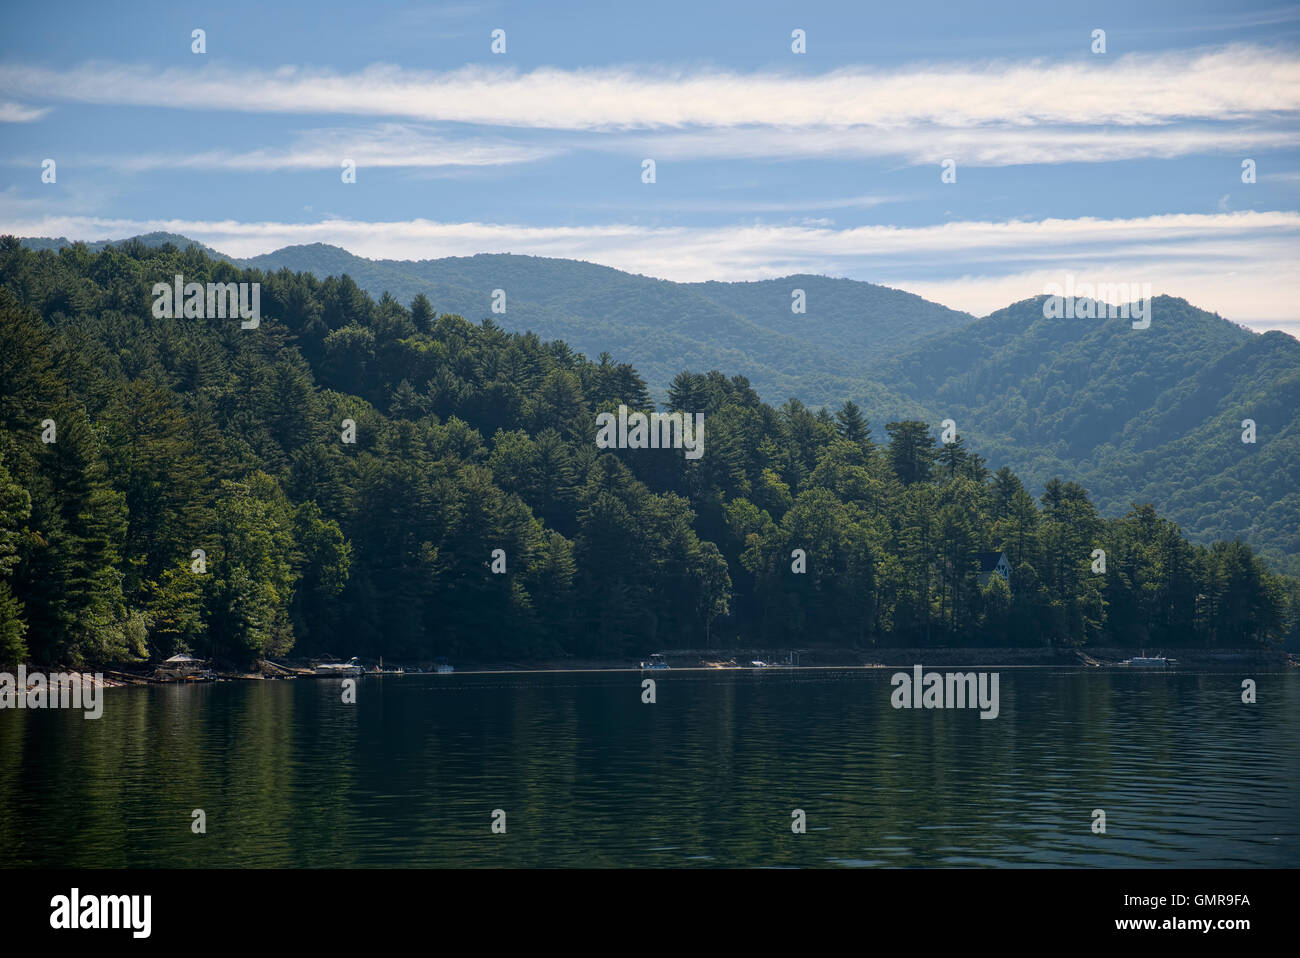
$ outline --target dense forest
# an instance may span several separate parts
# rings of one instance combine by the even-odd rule
[[[975,318],[902,291],[859,281],[804,275],[752,283],[681,283],[629,273],[590,262],[513,254],[487,254],[416,261],[370,260],[329,244],[295,245],[243,260],[195,245],[240,267],[273,272],[286,268],[322,279],[347,275],[378,300],[386,291],[406,304],[422,293],[442,311],[477,320],[488,316],[508,331],[534,331],[544,339],[562,339],[574,349],[592,356],[605,352],[634,361],[654,400],[664,400],[673,377],[684,368],[719,369],[746,376],[760,397],[796,397],[813,406],[836,405],[851,397],[897,419],[921,414],[922,406],[886,391],[862,374],[868,361],[909,345],[929,334],[955,329]],[[138,238],[153,247],[170,241],[183,250],[194,242],[176,234],[152,233]],[[58,249],[71,245],[65,240],[29,238],[23,244],[33,249]],[[792,313],[792,289],[804,289],[808,312]],[[492,312],[492,290],[505,292],[504,312]],[[96,242],[88,247],[95,252],[109,244]]]
[[[1265,644],[1296,636],[1300,589],[1239,541],[1194,545],[1147,504],[1107,520],[1069,475],[1050,480],[1037,500],[1008,467],[995,469],[960,440],[939,443],[937,426],[909,419],[871,426],[859,406],[767,405],[743,376],[681,371],[669,383],[667,407],[705,416],[704,456],[692,462],[678,449],[597,449],[597,412],[653,408],[647,384],[632,366],[603,353],[592,361],[563,343],[438,311],[426,297],[372,299],[350,279],[242,269],[198,250],[129,242],[94,252],[82,245],[35,252],[9,236],[0,241],[0,660],[82,663],[165,657],[181,650],[226,661],[327,651],[417,661],[443,655],[481,660],[565,655],[635,657],[662,647],[940,645],[1236,646]],[[188,282],[260,282],[261,325],[247,330],[234,319],[155,319],[150,289],[178,273]],[[981,585],[977,553],[1005,550],[1012,572]]]
[[[1125,318],[1076,321],[1044,318],[1041,297],[1016,303],[979,320],[906,292],[860,281],[802,274],[757,282],[676,283],[573,260],[501,254],[408,261],[366,259],[334,246],[312,243],[240,260],[200,247],[243,268],[302,271],[320,278],[348,275],[377,300],[387,291],[406,304],[422,293],[443,312],[494,320],[502,329],[562,340],[590,357],[606,351],[635,365],[655,401],[665,401],[673,377],[683,369],[719,369],[745,376],[761,399],[775,403],[794,397],[815,408],[854,401],[871,422],[955,419],[968,449],[1015,471],[1036,498],[1054,476],[1069,477],[1085,486],[1103,515],[1121,515],[1133,501],[1152,503],[1196,544],[1241,537],[1279,571],[1300,577],[1300,342],[1282,332],[1257,334],[1172,296],[1155,297],[1151,328],[1135,331]],[[191,245],[186,237],[159,233],[139,237],[147,245]],[[1250,418],[1259,427],[1256,444],[1241,443],[1241,421]],[[28,248],[58,250],[67,240],[25,239]],[[793,289],[804,290],[806,313],[791,312]],[[492,291],[503,291],[505,313],[492,313]]]

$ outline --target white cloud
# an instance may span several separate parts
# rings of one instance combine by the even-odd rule
[[[1111,162],[1144,158],[1172,158],[1196,154],[1294,149],[1300,147],[1300,130],[1261,126],[1242,127],[1223,124],[1191,126],[1181,125],[1095,129],[1036,126],[985,126],[963,129],[935,127],[828,129],[723,128],[658,134],[640,134],[610,138],[605,145],[612,149],[634,149],[657,159],[718,158],[813,159],[817,158],[902,157],[913,164],[937,164],[950,157],[959,165],[983,167],[1084,162]]]
[[[718,200],[707,198],[683,200],[658,200],[639,202],[586,202],[563,197],[563,204],[570,208],[626,210],[631,209],[646,209],[662,212],[706,213],[710,212],[752,214],[767,213],[783,213],[802,214],[807,212],[837,209],[870,209],[884,204],[906,202],[916,197],[906,195],[869,195],[823,198],[811,197],[805,200],[774,200],[752,199]]]
[[[50,111],[45,108],[28,107],[18,103],[4,101],[0,101],[0,122],[29,122],[41,118]]]
[[[1269,150],[1300,149],[1300,131],[1261,127],[1206,126],[1191,128],[1180,126],[1097,130],[1033,127],[984,127],[977,129],[778,129],[730,128],[654,134],[571,133],[545,142],[520,142],[502,137],[452,136],[405,124],[390,123],[366,128],[325,128],[300,132],[287,147],[246,150],[211,150],[194,153],[145,152],[116,156],[99,153],[81,158],[79,166],[106,166],[128,172],[174,169],[249,171],[337,168],[342,157],[354,158],[361,167],[445,168],[450,167],[499,167],[543,160],[588,149],[653,157],[659,160],[698,159],[843,159],[863,157],[900,157],[909,163],[938,165],[943,159],[954,158],[960,167],[1119,161],[1140,158],[1166,158],[1220,152],[1256,153]],[[776,212],[783,206],[793,213],[810,207],[794,203],[739,203],[693,204],[693,210]],[[835,202],[864,209],[893,199],[867,196]]]
[[[355,161],[359,169],[387,167],[423,168],[501,166],[535,161],[557,155],[557,148],[472,137],[455,139],[400,124],[386,124],[364,129],[333,128],[304,131],[286,148],[266,148],[244,151],[216,150],[190,154],[146,153],[115,157],[85,158],[82,165],[102,165],[133,172],[167,169],[191,169],[264,172],[277,170],[338,169],[344,157]]]
[[[920,123],[963,129],[992,124],[1158,125],[1180,120],[1242,119],[1295,111],[1300,105],[1300,62],[1287,51],[1236,43],[1219,49],[1083,59],[1069,62],[1029,61],[923,65],[891,70],[846,69],[815,76],[771,73],[675,72],[627,67],[588,69],[541,68],[525,73],[475,65],[437,74],[379,64],[351,74],[286,67],[271,71],[210,66],[202,70],[91,63],[65,70],[7,64],[0,67],[0,89],[12,95],[93,103],[294,114],[324,113],[403,116],[422,119],[518,127],[619,130],[747,126],[789,128],[903,127]]]

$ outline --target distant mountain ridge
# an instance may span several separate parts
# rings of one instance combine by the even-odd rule
[[[910,402],[881,392],[861,376],[863,352],[896,348],[930,333],[963,325],[975,318],[911,294],[863,282],[805,275],[752,283],[674,283],[586,262],[509,254],[485,254],[420,261],[364,260],[337,248],[320,245],[289,247],[236,263],[254,268],[305,271],[321,277],[346,273],[375,297],[386,291],[405,303],[422,291],[442,311],[458,313],[474,321],[489,317],[508,331],[534,331],[545,339],[561,338],[589,356],[605,351],[633,361],[657,398],[662,398],[672,377],[684,369],[699,371],[715,368],[746,376],[760,394],[779,400],[795,396],[814,405],[837,404],[853,394],[869,394],[877,404],[909,410]],[[791,309],[793,289],[804,289],[808,312],[796,314]],[[491,312],[492,291],[505,291],[506,312]]]
[[[970,322],[975,318],[912,294],[859,281],[804,275],[751,283],[674,283],[586,262],[509,254],[490,254],[417,261],[369,260],[328,244],[298,245],[243,259],[195,246],[241,267],[306,272],[321,278],[346,274],[377,299],[386,291],[405,304],[423,292],[440,312],[456,313],[476,322],[488,317],[508,331],[534,331],[544,339],[560,338],[590,357],[605,351],[635,364],[657,400],[663,400],[672,377],[683,370],[719,369],[746,376],[759,393],[778,402],[793,396],[816,406],[841,403],[850,396],[869,396],[873,405],[903,415],[921,412],[912,400],[888,394],[861,375],[864,358]],[[156,233],[137,237],[147,245],[189,245],[191,240],[174,234]],[[804,289],[808,311],[795,314],[791,309],[793,289]],[[492,297],[496,288],[505,291],[505,313],[492,313]],[[31,248],[59,248],[66,240],[24,240]]]
[[[170,243],[182,249],[193,245],[211,256],[238,263],[236,259],[219,252],[202,243],[179,234],[158,231],[129,238],[137,240],[151,247],[160,246]],[[33,250],[56,250],[75,245],[65,237],[51,238],[35,237],[33,238],[21,238],[22,245]],[[83,243],[92,252],[98,253],[108,246],[122,243],[126,240],[102,240]]]
[[[1151,502],[1196,541],[1241,536],[1283,570],[1300,575],[1300,342],[1281,332],[1257,334],[1175,297],[1156,297],[1150,329],[1135,331],[1125,319],[1069,320],[1043,318],[1043,297],[1026,300],[979,319],[904,292],[859,281],[804,275],[750,283],[674,283],[578,261],[497,253],[419,261],[368,260],[326,244],[290,247],[243,260],[208,251],[241,267],[309,272],[321,278],[346,274],[376,298],[387,291],[404,304],[423,292],[438,310],[565,342],[592,357],[607,352],[637,368],[660,401],[672,377],[684,369],[745,375],[765,401],[798,398],[813,407],[856,400],[881,436],[884,422],[913,417],[935,425],[951,417],[970,449],[1016,470],[1036,492],[1054,475],[1083,483],[1105,514],[1120,515],[1134,502]],[[149,245],[191,243],[172,233],[139,237]],[[793,289],[805,290],[807,313],[791,312]],[[1242,422],[1256,422],[1257,443],[1241,443]],[[505,291],[506,313],[490,311],[494,289]],[[23,240],[34,248],[60,248],[67,240]]]
[[[1242,537],[1294,574],[1300,571],[1300,343],[1283,332],[1254,333],[1175,297],[1154,297],[1150,329],[1134,330],[1127,319],[1067,320],[1043,318],[1043,296],[1017,303],[952,333],[918,344],[874,364],[869,373],[891,391],[927,404],[931,423],[952,417],[970,445],[996,462],[1007,462],[1035,489],[1054,476],[1067,476],[1085,485],[1104,514],[1121,514],[1134,502],[1153,502],[1195,541]],[[1256,442],[1242,442],[1245,420],[1255,424]]]

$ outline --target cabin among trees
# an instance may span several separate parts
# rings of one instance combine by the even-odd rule
[[[985,588],[994,574],[999,575],[1009,586],[1011,568],[1009,560],[1005,552],[995,551],[980,551],[978,555],[979,567],[979,583],[981,588]]]

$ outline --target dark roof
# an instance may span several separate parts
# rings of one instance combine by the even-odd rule
[[[990,572],[995,569],[999,561],[1006,553],[999,551],[981,551],[977,553],[980,568],[980,572]]]

